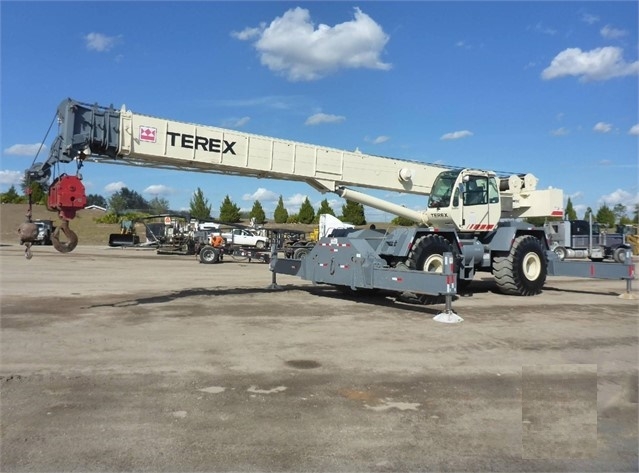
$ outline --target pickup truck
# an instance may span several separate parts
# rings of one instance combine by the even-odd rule
[[[269,239],[264,236],[258,235],[247,229],[234,228],[229,232],[222,232],[221,235],[226,241],[227,245],[250,247],[254,247],[260,249],[264,249],[269,247],[270,243]]]
[[[52,220],[37,220],[33,222],[38,227],[38,234],[36,238],[35,243],[41,245],[52,245],[51,235],[55,229]]]

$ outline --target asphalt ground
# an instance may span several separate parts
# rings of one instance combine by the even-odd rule
[[[193,257],[155,255],[154,251],[80,246],[66,256],[49,247],[34,247],[32,260],[25,260],[21,246],[0,246],[1,472],[80,471],[230,471],[234,472],[539,471],[638,471],[638,300],[618,297],[626,290],[625,282],[550,277],[542,295],[524,298],[495,294],[491,275],[482,276],[469,287],[473,292],[455,300],[452,307],[465,321],[459,324],[441,324],[431,319],[445,307],[404,304],[385,297],[354,297],[289,276],[277,275],[280,290],[272,290],[268,264],[231,261],[215,265],[198,264]]]

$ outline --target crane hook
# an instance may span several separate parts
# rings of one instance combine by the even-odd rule
[[[72,231],[69,227],[69,221],[65,219],[62,219],[62,223],[56,228],[51,236],[51,241],[53,245],[56,250],[62,253],[68,253],[74,250],[78,243],[78,238],[76,233]],[[60,230],[66,237],[68,241],[61,242],[60,239]]]

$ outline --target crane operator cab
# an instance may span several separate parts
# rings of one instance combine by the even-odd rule
[[[449,228],[453,227],[458,231],[465,232],[490,231],[495,229],[501,216],[500,197],[498,184],[494,173],[476,170],[452,170],[442,172],[434,182],[428,204],[429,223],[435,227]]]

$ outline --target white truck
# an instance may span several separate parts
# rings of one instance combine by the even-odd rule
[[[55,229],[52,220],[35,220],[34,223],[38,230],[38,234],[35,243],[42,245],[52,245],[52,236]]]
[[[301,181],[321,192],[332,192],[344,198],[416,221],[420,226],[397,228],[384,234],[371,230],[360,230],[341,237],[322,238],[304,259],[272,259],[271,266],[273,273],[293,274],[309,281],[347,287],[354,290],[381,289],[400,293],[409,291],[419,295],[424,302],[435,302],[456,292],[458,286],[467,285],[477,272],[492,272],[498,291],[509,295],[530,296],[541,293],[548,274],[620,279],[634,279],[634,264],[562,262],[550,248],[544,229],[527,223],[526,217],[563,217],[563,194],[559,188],[538,188],[538,180],[531,174],[501,174],[490,170],[452,167],[371,155],[224,129],[181,122],[135,113],[122,106],[120,110],[66,99],[58,107],[59,133],[45,162],[33,165],[27,174],[31,180],[48,181],[54,165],[75,162],[79,168],[87,161],[157,168]],[[84,189],[78,177],[64,175],[54,181],[49,201],[67,223],[83,205]],[[425,195],[425,211],[415,211],[353,189],[352,186]]]
[[[270,242],[269,238],[257,234],[249,229],[239,228],[234,228],[230,230],[221,232],[221,236],[225,239],[228,245],[246,247],[251,247],[259,249],[265,249],[270,246]]]

